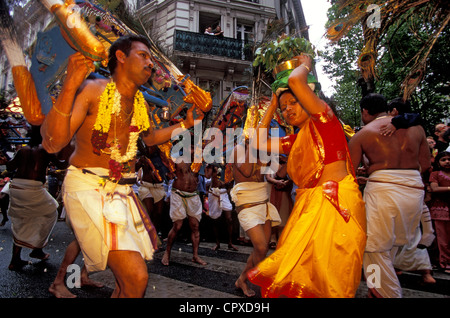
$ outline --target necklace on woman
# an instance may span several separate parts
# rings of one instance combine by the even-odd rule
[[[122,172],[130,172],[130,167],[127,163],[136,157],[137,149],[137,143],[140,132],[147,130],[150,126],[150,123],[143,95],[139,90],[135,93],[133,104],[133,108],[128,117],[132,114],[131,123],[129,127],[129,140],[126,152],[122,155],[120,151],[122,147],[121,146],[115,132],[116,126],[114,124],[114,137],[111,143],[107,143],[108,136],[110,129],[112,115],[119,116],[121,111],[124,112],[121,108],[121,95],[118,91],[115,83],[111,80],[107,85],[100,97],[98,111],[92,134],[91,141],[94,153],[99,155],[102,153],[108,154],[106,148],[110,149],[109,154],[111,158],[109,162],[109,177],[114,180],[119,180],[122,176]]]

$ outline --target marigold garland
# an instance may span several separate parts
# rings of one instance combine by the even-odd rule
[[[106,143],[110,129],[112,115],[119,116],[121,109],[121,95],[118,91],[115,83],[111,80],[107,85],[100,97],[98,112],[91,139],[94,153],[100,155],[101,152],[105,153],[104,149],[109,147],[111,159],[109,162],[109,167],[110,171],[109,175],[111,179],[118,180],[122,177],[122,172],[128,172],[130,166],[127,163],[135,158],[138,149],[137,144],[140,132],[147,130],[150,125],[147,109],[143,95],[139,90],[135,93],[133,108],[133,115],[129,129],[130,134],[127,149],[124,155],[120,154],[121,146],[115,137],[111,144]]]

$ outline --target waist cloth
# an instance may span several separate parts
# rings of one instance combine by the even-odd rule
[[[422,212],[424,196],[423,184],[420,172],[416,170],[396,169],[387,169],[373,172],[369,177],[364,192],[364,200],[366,203],[367,227],[367,239],[366,252],[385,252],[391,250],[393,246],[402,246],[413,240],[416,234],[415,232],[419,224]]]
[[[213,219],[216,219],[220,217],[223,211],[231,211],[233,208],[231,203],[226,189],[222,188],[211,188],[208,193],[209,216]]]
[[[260,224],[265,224],[266,220],[271,220],[272,226],[276,226],[281,223],[281,219],[277,210],[274,205],[269,202],[270,192],[271,187],[269,183],[265,182],[242,182],[237,184],[231,189],[230,194],[232,199],[235,203],[240,225],[246,231]]]
[[[170,208],[169,215],[173,222],[184,219],[188,216],[192,217],[196,219],[200,222],[201,220],[203,210],[202,203],[199,196],[198,192],[190,192],[182,191],[173,187],[171,191],[170,202]]]
[[[141,181],[141,185],[139,188],[138,192],[138,196],[140,200],[143,200],[147,198],[153,198],[155,203],[159,202],[161,200],[165,197],[165,193],[164,184],[162,183],[150,183],[145,181]]]
[[[99,176],[108,175],[108,170],[103,168],[89,168],[89,173],[84,173],[82,169],[70,166],[67,171],[63,186],[63,199],[69,221],[82,250],[86,267],[89,272],[104,270],[107,264],[109,251],[122,250],[139,252],[145,260],[152,260],[154,250],[158,248],[158,238],[154,227],[144,207],[129,185],[117,185]]]
[[[14,178],[11,182],[9,190],[10,198],[10,204],[8,214],[11,220],[11,227],[15,244],[22,247],[33,248],[43,248],[47,243],[52,230],[57,220],[57,211],[58,203],[48,192],[44,187],[42,182],[33,180],[26,179]]]
[[[261,296],[266,297],[278,297],[282,296],[302,298],[313,297],[317,298],[348,297],[353,297],[360,284],[364,249],[366,239],[364,205],[360,191],[353,176],[348,175],[336,185],[335,203],[329,199],[328,187],[298,188],[294,206],[284,229],[278,241],[276,250],[249,272],[248,277],[251,282],[261,287]],[[340,208],[346,212],[344,216],[337,208],[336,202]]]

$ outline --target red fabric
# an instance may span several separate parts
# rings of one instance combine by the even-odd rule
[[[344,134],[339,134],[335,132],[343,129],[336,116],[331,116],[333,117],[326,122],[319,120],[313,120],[313,124],[317,129],[322,139],[324,145],[325,153],[324,164],[328,164],[337,161],[342,160],[346,160],[346,148],[347,142]]]

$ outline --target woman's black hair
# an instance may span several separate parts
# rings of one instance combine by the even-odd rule
[[[435,158],[434,160],[434,164],[433,169],[435,171],[441,170],[442,168],[439,163],[439,161],[442,157],[449,156],[450,158],[450,152],[446,151],[441,151],[443,152],[438,153]]]

